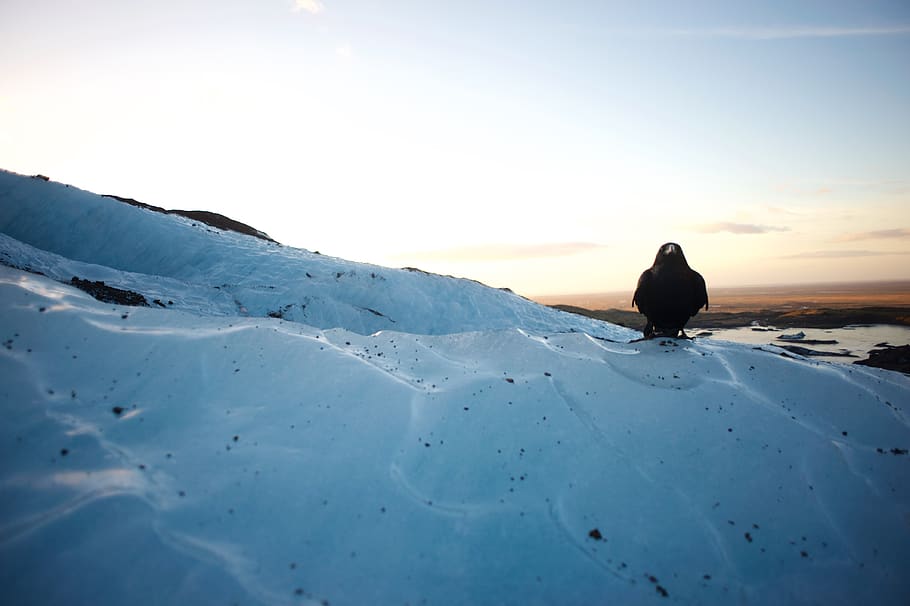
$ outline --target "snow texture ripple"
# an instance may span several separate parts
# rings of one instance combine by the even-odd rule
[[[70,188],[0,173],[0,409],[0,600],[5,604],[745,604],[904,604],[910,588],[909,378],[896,373],[785,357],[780,350],[720,342],[659,340],[631,344],[625,329],[548,311],[514,295],[467,281],[344,262],[194,225],[186,220],[119,205]],[[65,283],[73,275],[132,289],[164,304],[135,308],[101,302]],[[307,292],[314,324],[302,312],[276,313]],[[306,272],[321,277],[298,287]],[[129,257],[130,241],[143,251]]]

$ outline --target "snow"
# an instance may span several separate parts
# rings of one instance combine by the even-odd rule
[[[534,330],[584,330],[598,337],[628,339],[632,331],[541,306],[510,292],[492,289],[473,281],[351,262],[220,230],[177,216],[152,212],[61,184],[0,171],[0,261],[24,266],[66,282],[75,275],[84,279],[109,281],[154,298],[173,301],[175,307],[202,315],[268,316],[269,312],[319,328],[343,327],[364,335],[387,329],[428,335],[517,326]]]
[[[465,280],[360,264],[280,246],[125,205],[72,188],[0,172],[0,408],[0,602],[12,604],[663,604],[903,604],[910,589],[909,379],[897,373],[782,356],[781,350],[711,340],[630,342],[635,332],[544,308],[515,295]],[[65,283],[74,275],[141,292],[166,306],[126,307],[98,301]]]

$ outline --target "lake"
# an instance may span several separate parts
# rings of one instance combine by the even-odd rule
[[[778,329],[771,327],[761,327],[760,331],[752,327],[713,329],[691,329],[687,331],[690,336],[705,336],[712,339],[724,340],[755,345],[794,345],[814,350],[833,353],[850,352],[854,357],[828,356],[810,356],[814,359],[850,364],[858,360],[868,358],[868,352],[880,343],[887,343],[891,345],[903,345],[910,344],[910,327],[889,325],[859,325],[833,329],[799,328]],[[806,336],[801,340],[779,340],[780,335],[793,335],[801,332]],[[811,340],[827,341],[836,340],[837,344],[811,344],[805,342]],[[710,336],[705,335],[710,332]]]

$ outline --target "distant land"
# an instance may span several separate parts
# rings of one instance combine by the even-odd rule
[[[702,311],[688,322],[687,328],[722,328],[747,326],[754,322],[786,328],[791,327],[835,328],[858,324],[884,324],[910,326],[910,281],[901,281],[842,283],[823,283],[803,285],[774,285],[708,289],[710,306],[708,311]],[[569,295],[555,295],[532,297],[539,303],[633,328],[643,325],[644,319],[631,304],[633,289],[627,291]]]

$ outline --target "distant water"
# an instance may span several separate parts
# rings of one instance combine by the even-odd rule
[[[830,329],[806,328],[793,328],[781,329],[765,327],[761,332],[750,327],[744,327],[728,329],[687,330],[689,336],[699,336],[708,332],[712,333],[709,338],[758,345],[795,345],[813,350],[836,353],[848,352],[857,357],[823,356],[812,356],[813,359],[849,364],[859,360],[868,358],[868,352],[880,343],[887,343],[891,345],[903,345],[910,344],[910,327],[886,325],[859,325]],[[779,340],[780,335],[793,335],[800,332],[806,334],[802,341],[817,340],[836,340],[838,344],[812,344],[794,340]]]

